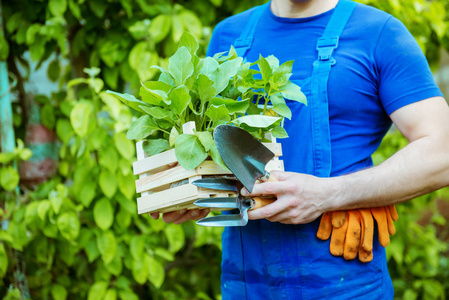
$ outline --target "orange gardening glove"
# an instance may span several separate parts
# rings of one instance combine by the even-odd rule
[[[390,241],[389,235],[395,233],[394,221],[398,220],[398,215],[394,206],[381,207],[368,209],[360,209],[344,211],[327,212],[323,214],[317,234],[317,237],[323,240],[328,240],[332,233],[330,248],[330,253],[336,256],[342,256],[347,260],[351,260],[359,256],[359,260],[363,262],[367,262],[371,261],[373,257],[372,253],[373,243],[374,225],[373,216],[377,223],[379,235],[379,241],[382,246],[386,247]]]

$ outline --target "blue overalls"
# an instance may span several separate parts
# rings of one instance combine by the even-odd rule
[[[289,225],[263,220],[251,221],[244,227],[227,227],[222,235],[223,247],[222,270],[222,299],[353,299],[364,296],[368,299],[392,299],[391,281],[386,270],[385,249],[374,243],[374,261],[363,265],[358,260],[346,261],[340,257],[333,257],[329,252],[329,241],[322,241],[315,237],[319,223],[319,219],[311,223],[300,225]],[[308,107],[294,101],[286,100],[293,114],[292,120],[286,120],[284,126],[290,136],[283,144],[284,157],[289,157],[288,165],[289,170],[329,178],[331,169],[331,148],[327,91],[327,84],[331,68],[336,62],[332,55],[338,44],[339,38],[357,3],[347,0],[340,0],[322,36],[317,42],[318,59],[314,63],[311,78],[294,82],[301,87],[308,100]],[[267,4],[254,8],[248,25],[233,45],[240,57],[244,57],[250,48],[259,19]]]

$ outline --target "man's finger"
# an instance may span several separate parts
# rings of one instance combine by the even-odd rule
[[[276,216],[285,210],[286,209],[284,204],[279,199],[267,205],[257,209],[248,211],[248,218],[252,220],[260,219],[264,219],[275,218],[280,220],[281,219],[286,217],[281,215],[280,216]]]
[[[162,220],[166,223],[173,223],[183,217],[187,212],[187,210],[183,209],[184,210],[170,212],[168,213],[164,213],[162,216]]]
[[[153,213],[149,213],[150,216],[155,220],[159,219],[159,213],[157,212]]]

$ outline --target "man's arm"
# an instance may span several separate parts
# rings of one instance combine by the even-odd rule
[[[329,178],[320,178],[303,174],[283,172],[272,172],[280,182],[268,182],[255,185],[252,195],[269,194],[277,194],[278,200],[268,206],[249,212],[249,219],[256,219],[266,218],[271,221],[278,221],[284,223],[308,223],[320,216],[324,212],[329,211],[391,205],[405,201],[449,185],[449,108],[445,100],[441,97],[434,97],[405,106],[390,114],[391,119],[404,136],[409,140],[410,144],[405,147],[380,165],[344,176]]]

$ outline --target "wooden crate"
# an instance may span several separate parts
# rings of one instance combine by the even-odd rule
[[[177,162],[174,149],[149,157],[144,153],[142,145],[143,141],[136,144],[137,150],[137,161],[133,163],[134,174],[140,176],[136,183],[136,192],[142,195],[137,199],[138,213],[140,214],[154,212],[167,212],[179,210],[184,208],[188,209],[199,208],[192,203],[196,200],[204,198],[219,197],[237,196],[236,192],[209,189],[197,187],[191,183],[195,180],[207,177],[227,177],[234,178],[232,173],[223,169],[211,160],[206,160],[196,168],[188,171],[181,166],[170,167],[168,166]],[[284,170],[283,161],[278,158],[283,154],[280,143],[264,143],[276,156],[266,165],[266,170]],[[192,122],[184,124],[184,133],[192,131]]]

